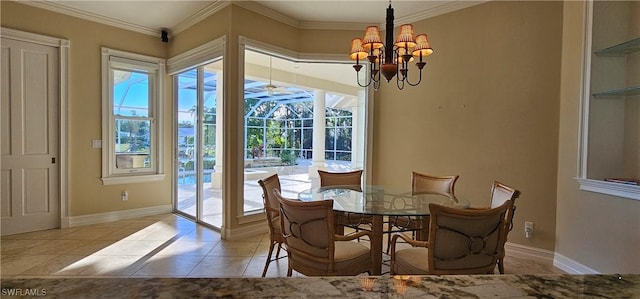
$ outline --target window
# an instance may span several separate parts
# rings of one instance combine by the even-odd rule
[[[353,79],[353,70],[350,62],[340,63],[340,59],[313,58],[308,56],[300,59],[299,54],[241,37],[240,44],[244,54],[240,58],[244,79],[244,120],[240,138],[244,150],[243,195],[236,216],[241,224],[256,221],[263,211],[262,192],[256,181],[277,173],[282,186],[280,191],[285,197],[296,198],[301,190],[306,190],[319,183],[317,169],[339,172],[364,168],[365,130],[366,92]]]
[[[154,181],[163,179],[162,155],[160,144],[162,144],[161,124],[164,74],[164,60],[162,59],[103,48],[102,53],[103,124],[102,141],[102,179],[104,185]]]
[[[349,111],[337,109],[327,108],[325,113],[326,117],[325,134],[325,160],[348,161],[352,161],[352,150],[351,146],[352,138],[352,113]]]

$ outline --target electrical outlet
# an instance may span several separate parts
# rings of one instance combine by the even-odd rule
[[[121,200],[123,201],[127,201],[128,199],[128,194],[127,190],[123,190],[121,193]]]
[[[524,230],[526,239],[527,238],[531,238],[532,234],[533,234],[534,226],[533,222],[530,221],[526,221],[525,223]]]

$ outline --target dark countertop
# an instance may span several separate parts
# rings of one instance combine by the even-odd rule
[[[468,275],[379,277],[367,276],[345,277],[291,278],[94,278],[21,278],[0,280],[2,298],[180,298],[617,298],[640,298],[640,274],[617,275],[579,275],[560,274],[556,275]]]

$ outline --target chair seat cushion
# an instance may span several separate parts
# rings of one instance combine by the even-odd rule
[[[369,248],[363,245],[353,241],[335,241],[334,266],[333,273],[329,273],[328,275],[356,275],[370,270],[371,261]],[[293,255],[293,261],[290,256],[290,262],[297,266],[293,269],[306,275],[327,275],[328,269],[328,265],[323,263],[313,261],[306,259],[300,259]]]
[[[335,246],[334,259],[336,263],[341,262],[348,262],[352,260],[360,258],[365,255],[369,258],[369,248],[359,243],[352,241],[336,241]]]
[[[423,247],[413,247],[406,249],[398,250],[395,254],[394,273],[399,274],[416,275],[429,274],[428,255],[428,249]]]

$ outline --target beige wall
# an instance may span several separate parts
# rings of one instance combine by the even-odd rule
[[[105,46],[115,49],[159,57],[165,57],[167,52],[166,45],[161,42],[159,37],[154,37],[59,14],[10,1],[1,1],[1,26],[8,28],[66,39],[70,41],[69,76],[70,81],[69,90],[68,114],[69,140],[68,148],[69,160],[69,216],[76,216],[133,209],[171,204],[171,179],[167,176],[164,181],[151,183],[103,186],[101,179],[101,150],[91,148],[91,139],[101,139],[101,56],[100,47]],[[125,202],[121,201],[120,192],[125,189],[129,190],[129,200]],[[170,148],[170,127],[166,127],[166,141],[165,148]],[[171,173],[169,155],[165,159],[167,173]],[[167,120],[171,115],[171,109],[166,109]]]
[[[554,250],[555,228],[555,203],[558,135],[558,118],[561,40],[562,34],[562,2],[491,2],[415,23],[415,32],[426,32],[435,51],[428,59],[422,83],[416,87],[407,87],[401,92],[393,85],[384,84],[382,89],[376,96],[374,147],[374,181],[379,184],[388,184],[409,187],[411,171],[443,175],[460,174],[455,193],[470,200],[474,206],[488,206],[490,199],[489,190],[494,179],[521,190],[522,194],[517,203],[514,228],[509,237],[511,242],[549,250]],[[534,221],[534,234],[532,239],[524,238],[524,220]]]
[[[564,10],[561,91],[558,160],[557,220],[555,247],[556,254],[561,255],[601,273],[640,273],[640,209],[640,201],[603,195],[591,192],[579,191],[576,179],[578,165],[581,88],[582,56],[575,53],[582,53],[584,28],[584,2],[569,1],[564,3]]]
[[[511,2],[495,1],[414,23],[416,31],[428,33],[436,53],[429,57],[422,84],[399,91],[385,84],[375,96],[373,166],[374,183],[408,187],[411,170],[437,174],[461,174],[456,192],[477,206],[489,204],[489,188],[493,180],[498,180],[522,190],[510,242],[553,251],[601,272],[638,272],[640,202],[578,191],[576,182],[580,72],[580,59],[582,32],[582,3],[570,1],[564,4],[560,2]],[[162,44],[158,38],[101,25],[11,2],[2,1],[1,26],[10,28],[69,39],[71,43],[70,140],[70,201],[72,216],[170,204],[172,191],[169,177],[164,182],[102,187],[100,180],[100,150],[90,149],[90,140],[100,138],[100,46],[163,57],[171,57],[223,35],[227,35],[225,86],[226,115],[233,116],[225,119],[225,165],[232,179],[242,174],[229,165],[242,165],[236,150],[240,147],[237,38],[241,35],[292,50],[307,53],[347,53],[350,39],[362,32],[298,30],[235,6],[230,6],[187,30],[170,38],[169,44]],[[240,190],[239,178],[225,181],[228,213],[238,209],[235,190]],[[526,240],[522,233],[524,220],[535,222],[534,238]],[[120,202],[119,191],[127,187],[131,199],[125,203]],[[232,228],[241,227],[236,219],[228,219],[225,225]],[[166,148],[171,148],[171,127],[168,121]],[[166,173],[172,173],[168,151]],[[171,120],[171,110],[167,108],[166,118]],[[168,96],[166,107],[173,107]]]

